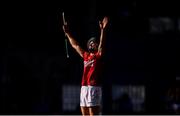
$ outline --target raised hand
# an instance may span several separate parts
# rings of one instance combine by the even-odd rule
[[[107,24],[108,24],[108,19],[109,21],[108,17],[104,17],[102,21],[99,21],[100,30],[101,29],[105,29]]]

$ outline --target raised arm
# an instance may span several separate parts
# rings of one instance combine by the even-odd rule
[[[100,36],[100,40],[98,48],[98,53],[99,51],[100,55],[102,55],[104,51],[105,37],[106,24],[107,25],[109,19],[107,18],[109,17],[103,17],[105,18],[101,21],[99,21],[100,31],[101,31]]]
[[[68,39],[72,47],[78,52],[81,57],[83,57],[84,51],[79,45],[77,41],[73,38],[72,34],[71,34],[67,25],[67,23],[63,25],[63,28],[64,32]]]

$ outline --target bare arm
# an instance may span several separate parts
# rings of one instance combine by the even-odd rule
[[[106,26],[108,22],[108,17],[104,17],[103,21],[100,21],[99,24],[101,33],[100,36],[100,42],[98,47],[98,51],[100,54],[101,56],[104,51],[105,37],[105,32]]]
[[[79,45],[79,43],[74,39],[72,35],[69,31],[67,24],[65,24],[64,26],[63,24],[63,29],[72,47],[78,52],[81,57],[83,57],[84,51]]]

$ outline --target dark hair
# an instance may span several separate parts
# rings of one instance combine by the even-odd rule
[[[87,44],[87,48],[92,40],[93,41],[97,43],[96,37],[92,37],[88,40]]]

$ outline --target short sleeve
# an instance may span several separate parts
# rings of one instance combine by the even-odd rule
[[[97,52],[96,55],[97,58],[100,58],[101,57],[100,52]]]

